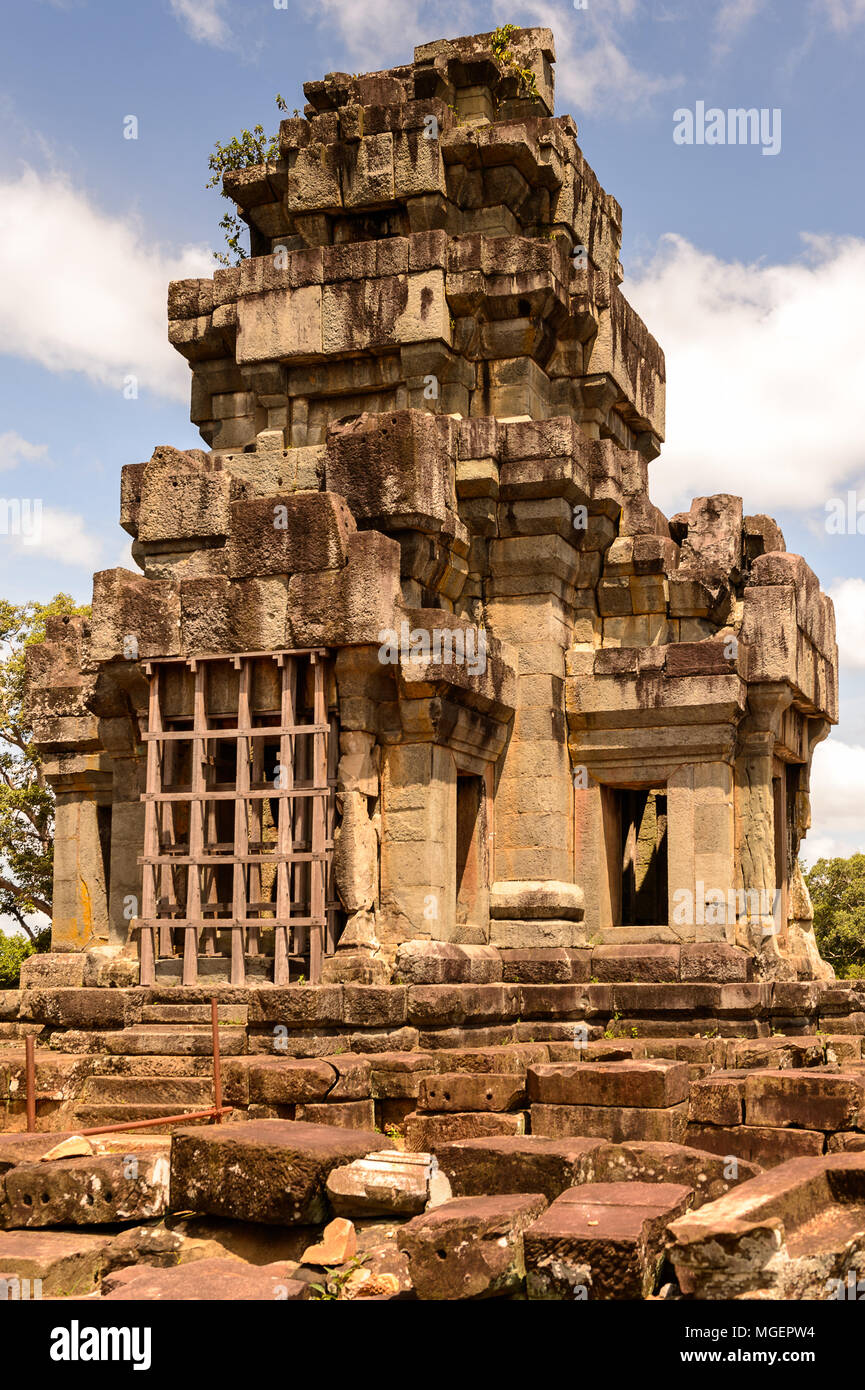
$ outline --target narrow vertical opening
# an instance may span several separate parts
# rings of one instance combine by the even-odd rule
[[[485,820],[485,794],[484,781],[481,776],[459,773],[457,778],[456,801],[456,920],[458,925],[481,925],[483,891],[486,885]]]
[[[619,835],[621,887],[620,898],[620,925],[666,925],[668,918],[668,853],[666,788],[658,789],[622,789],[617,792],[618,813],[615,819]]]

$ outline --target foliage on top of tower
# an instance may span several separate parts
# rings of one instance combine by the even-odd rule
[[[258,124],[250,130],[245,128],[227,144],[217,141],[207,163],[212,175],[204,187],[208,188],[220,186],[226,172],[245,169],[275,162],[279,157],[279,134],[267,136],[262,125]],[[241,245],[242,221],[235,214],[226,213],[219,224],[224,234],[228,252],[214,252],[214,259],[222,265],[229,266],[246,259],[246,253]],[[276,108],[281,112],[287,111],[287,105],[281,94],[275,96]],[[300,112],[295,108],[294,115],[299,116]]]
[[[539,97],[536,76],[529,67],[521,67],[517,58],[510,46],[511,37],[520,30],[518,25],[506,24],[493,31],[491,42],[492,51],[497,60],[518,78],[521,92],[528,97]]]

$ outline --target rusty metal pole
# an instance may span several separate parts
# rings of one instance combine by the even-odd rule
[[[25,1038],[25,1082],[26,1124],[27,1132],[36,1132],[36,1082],[35,1059],[35,1038],[29,1033]]]
[[[218,1010],[217,998],[213,997],[211,1003],[212,1044],[213,1056],[213,1096],[214,1120],[216,1124],[220,1124],[222,1115],[222,1092]]]

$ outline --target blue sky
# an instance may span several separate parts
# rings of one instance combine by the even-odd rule
[[[410,60],[414,43],[514,23],[549,25],[557,41],[557,111],[574,114],[586,158],[623,207],[625,290],[668,354],[668,443],[652,470],[654,499],[671,512],[699,493],[742,492],[747,510],[773,513],[837,600],[842,664],[842,721],[815,759],[814,822],[808,855],[865,848],[865,535],[826,533],[826,502],[852,490],[865,507],[865,182],[862,172],[865,0],[589,0],[584,9],[564,0],[409,3],[398,0],[226,0],[32,0],[6,15],[0,69],[0,496],[42,499],[41,542],[0,534],[0,593],[15,600],[47,597],[62,588],[87,601],[92,570],[129,562],[127,539],[117,524],[120,467],[149,457],[156,443],[200,444],[188,417],[186,364],[166,346],[165,293],[168,278],[211,272],[225,202],[206,185],[211,146],[255,122],[276,129],[275,93],[302,108],[302,83],[331,70],[362,71]],[[776,157],[751,146],[678,145],[673,141],[674,111],[706,107],[780,108],[782,141]],[[138,139],[122,138],[127,116],[137,117]]]

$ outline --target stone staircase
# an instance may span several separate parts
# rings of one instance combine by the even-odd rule
[[[71,1116],[76,1127],[91,1128],[134,1121],[168,1119],[181,1113],[203,1110],[213,1105],[212,1035],[210,1005],[195,1003],[154,1003],[142,1007],[141,1021],[123,1030],[100,1035],[99,1044],[105,1055],[104,1062],[85,1080]],[[234,1004],[218,1005],[220,1055],[227,1057],[242,1055],[246,1050],[247,1006]],[[57,1051],[64,1052],[62,1035],[57,1041]],[[161,1132],[160,1125],[153,1125],[152,1132]],[[202,1119],[191,1123],[208,1123]]]

